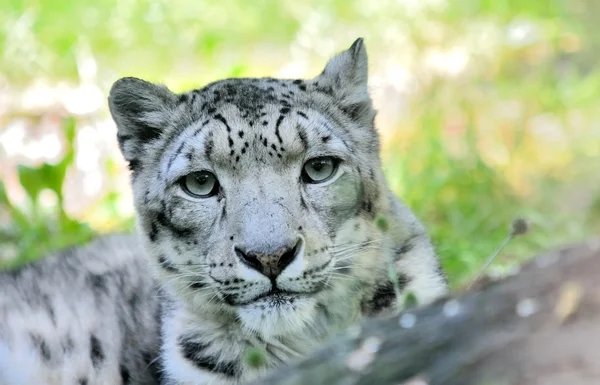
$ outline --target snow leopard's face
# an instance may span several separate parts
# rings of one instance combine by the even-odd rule
[[[234,312],[248,329],[274,334],[301,327],[309,322],[320,299],[335,294],[331,289],[335,280],[353,281],[343,257],[370,233],[383,181],[378,158],[379,144],[373,125],[374,113],[366,87],[367,75],[366,52],[360,40],[349,49],[333,58],[320,76],[310,80],[230,79],[211,84],[201,89],[177,95],[163,87],[133,78],[120,79],[112,88],[109,100],[112,114],[119,128],[118,137],[121,149],[133,172],[132,180],[140,227],[161,279],[193,306],[209,311]]]

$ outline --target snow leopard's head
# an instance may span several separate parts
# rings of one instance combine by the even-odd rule
[[[354,278],[353,271],[367,269],[382,262],[373,258],[354,269],[348,268],[354,245],[376,234],[372,220],[387,201],[380,198],[384,183],[379,161],[379,140],[373,124],[375,115],[367,87],[367,54],[361,38],[347,50],[332,58],[318,77],[309,80],[253,79],[226,79],[183,94],[174,94],[163,86],[132,78],[119,79],[113,86],[109,98],[111,113],[117,124],[120,148],[132,171],[132,181],[140,229],[161,280],[199,311],[233,312],[247,329],[275,335],[297,330],[310,323],[319,307],[333,300],[344,301],[344,293],[360,285]]]

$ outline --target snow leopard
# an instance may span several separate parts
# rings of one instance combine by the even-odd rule
[[[400,297],[410,293],[422,306],[446,294],[449,288],[426,230],[410,209],[390,191],[381,168],[379,136],[375,127],[375,112],[368,88],[368,60],[364,40],[358,39],[347,49],[332,57],[319,75],[311,79],[231,78],[178,94],[161,85],[130,77],[117,80],[109,91],[108,106],[117,127],[117,142],[130,170],[134,204],[137,217],[137,235],[115,235],[103,237],[82,248],[73,248],[0,276],[0,284],[5,295],[0,300],[0,384],[48,383],[85,385],[104,384],[224,385],[244,383],[261,377],[273,369],[306,356],[335,335],[366,318],[389,314],[403,305]],[[248,359],[250,352],[260,352],[259,364]]]

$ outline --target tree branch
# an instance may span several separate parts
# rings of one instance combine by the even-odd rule
[[[368,385],[402,384],[419,385],[507,385],[511,384],[578,385],[600,383],[600,242],[591,243],[567,248],[541,257],[523,267],[518,275],[488,285],[453,299],[446,299],[430,306],[385,319],[370,320],[355,330],[351,330],[312,356],[291,366],[282,368],[256,384],[299,385],[347,385],[351,384]]]

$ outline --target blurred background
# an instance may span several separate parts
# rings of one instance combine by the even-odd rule
[[[421,218],[430,231],[454,288],[466,285],[507,235],[513,218],[523,216],[532,223],[529,233],[510,241],[487,271],[492,275],[508,274],[526,259],[551,248],[595,237],[600,231],[600,70],[598,66],[600,2],[593,0],[389,0],[366,1],[350,0],[257,1],[225,0],[0,0],[0,266],[5,268],[30,261],[60,247],[81,243],[100,233],[132,230],[134,223],[128,172],[117,148],[115,127],[107,112],[106,95],[113,81],[122,76],[134,76],[167,84],[173,91],[185,91],[224,77],[312,77],[319,73],[330,55],[347,48],[357,37],[364,36],[369,55],[371,92],[379,112],[377,120],[383,143],[382,157],[391,186]]]

